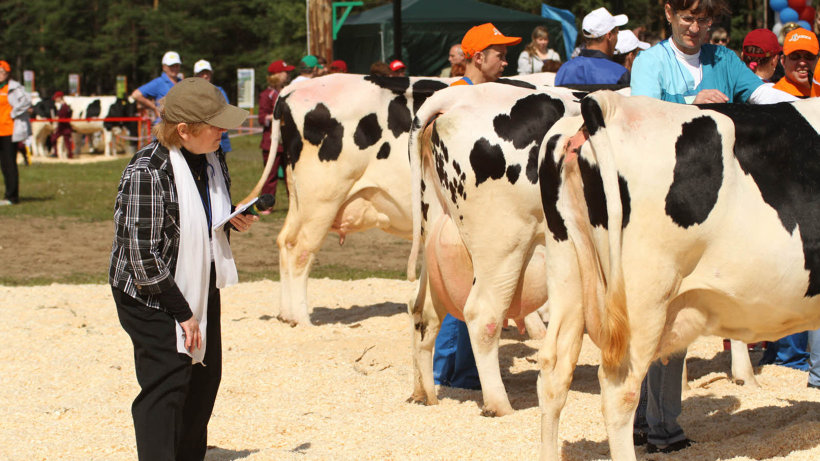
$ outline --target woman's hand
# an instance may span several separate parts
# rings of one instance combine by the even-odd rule
[[[192,353],[194,348],[201,349],[202,343],[202,337],[198,321],[194,315],[191,318],[179,324],[183,330],[185,339],[185,348]]]
[[[729,101],[728,97],[720,91],[715,89],[704,89],[699,92],[696,97],[693,103],[696,104],[723,103],[725,103]]]
[[[230,220],[230,222],[237,231],[242,232],[247,231],[251,226],[255,222],[259,220],[259,216],[240,214]]]

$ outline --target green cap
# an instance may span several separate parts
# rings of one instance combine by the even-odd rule
[[[203,78],[191,77],[175,84],[164,98],[164,116],[166,121],[173,123],[194,123],[203,122],[219,128],[232,129],[241,125],[248,116],[248,112],[235,106],[228,104],[219,89]]]
[[[308,55],[301,59],[302,66],[306,68],[313,68],[318,66],[319,65],[317,57],[313,55]]]

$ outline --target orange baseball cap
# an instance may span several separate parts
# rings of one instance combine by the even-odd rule
[[[467,59],[471,58],[475,53],[483,50],[492,45],[515,45],[521,42],[521,37],[509,37],[505,36],[491,23],[486,23],[481,25],[472,27],[465,35],[461,43],[462,49]]]
[[[10,72],[10,66],[7,61],[3,60],[1,61],[0,62],[0,68],[4,69],[6,72]]]
[[[788,55],[795,51],[802,50],[817,55],[820,50],[820,45],[816,36],[813,32],[807,30],[802,28],[798,28],[787,34],[784,40],[783,47],[783,54]]]

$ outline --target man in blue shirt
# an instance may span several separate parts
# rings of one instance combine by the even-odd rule
[[[158,120],[160,116],[160,112],[157,104],[179,80],[178,76],[181,65],[181,60],[179,54],[174,51],[167,51],[162,58],[162,66],[163,74],[147,83],[141,86],[132,93],[131,97],[140,104],[154,112]]]
[[[603,7],[593,11],[585,16],[582,23],[582,32],[585,38],[586,46],[577,57],[569,61],[560,67],[556,75],[555,86],[604,85],[613,85],[628,86],[630,82],[630,72],[623,66],[612,61],[618,38],[619,28],[627,23],[628,19],[626,15],[613,16]]]
[[[212,80],[213,72],[212,67],[208,60],[201,59],[194,64],[193,71],[195,77],[202,78],[213,84]],[[227,131],[222,133],[220,145],[224,153],[229,153],[232,149],[229,136]],[[223,88],[215,85],[217,89],[221,92],[226,102],[230,104],[229,98]]]

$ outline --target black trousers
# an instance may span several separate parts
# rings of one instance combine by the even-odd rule
[[[215,270],[212,263],[208,302],[207,340],[204,364],[192,365],[190,356],[176,352],[175,321],[168,313],[145,306],[115,287],[112,291],[121,325],[130,336],[134,345],[135,371],[141,390],[131,406],[134,423],[139,461],[187,460],[204,460],[207,444],[207,428],[220,383],[222,366],[220,313],[221,307],[219,290],[215,286]]]
[[[0,169],[2,173],[5,186],[5,194],[4,198],[14,203],[19,202],[19,175],[16,160],[17,155],[16,148],[10,136],[0,136]]]

